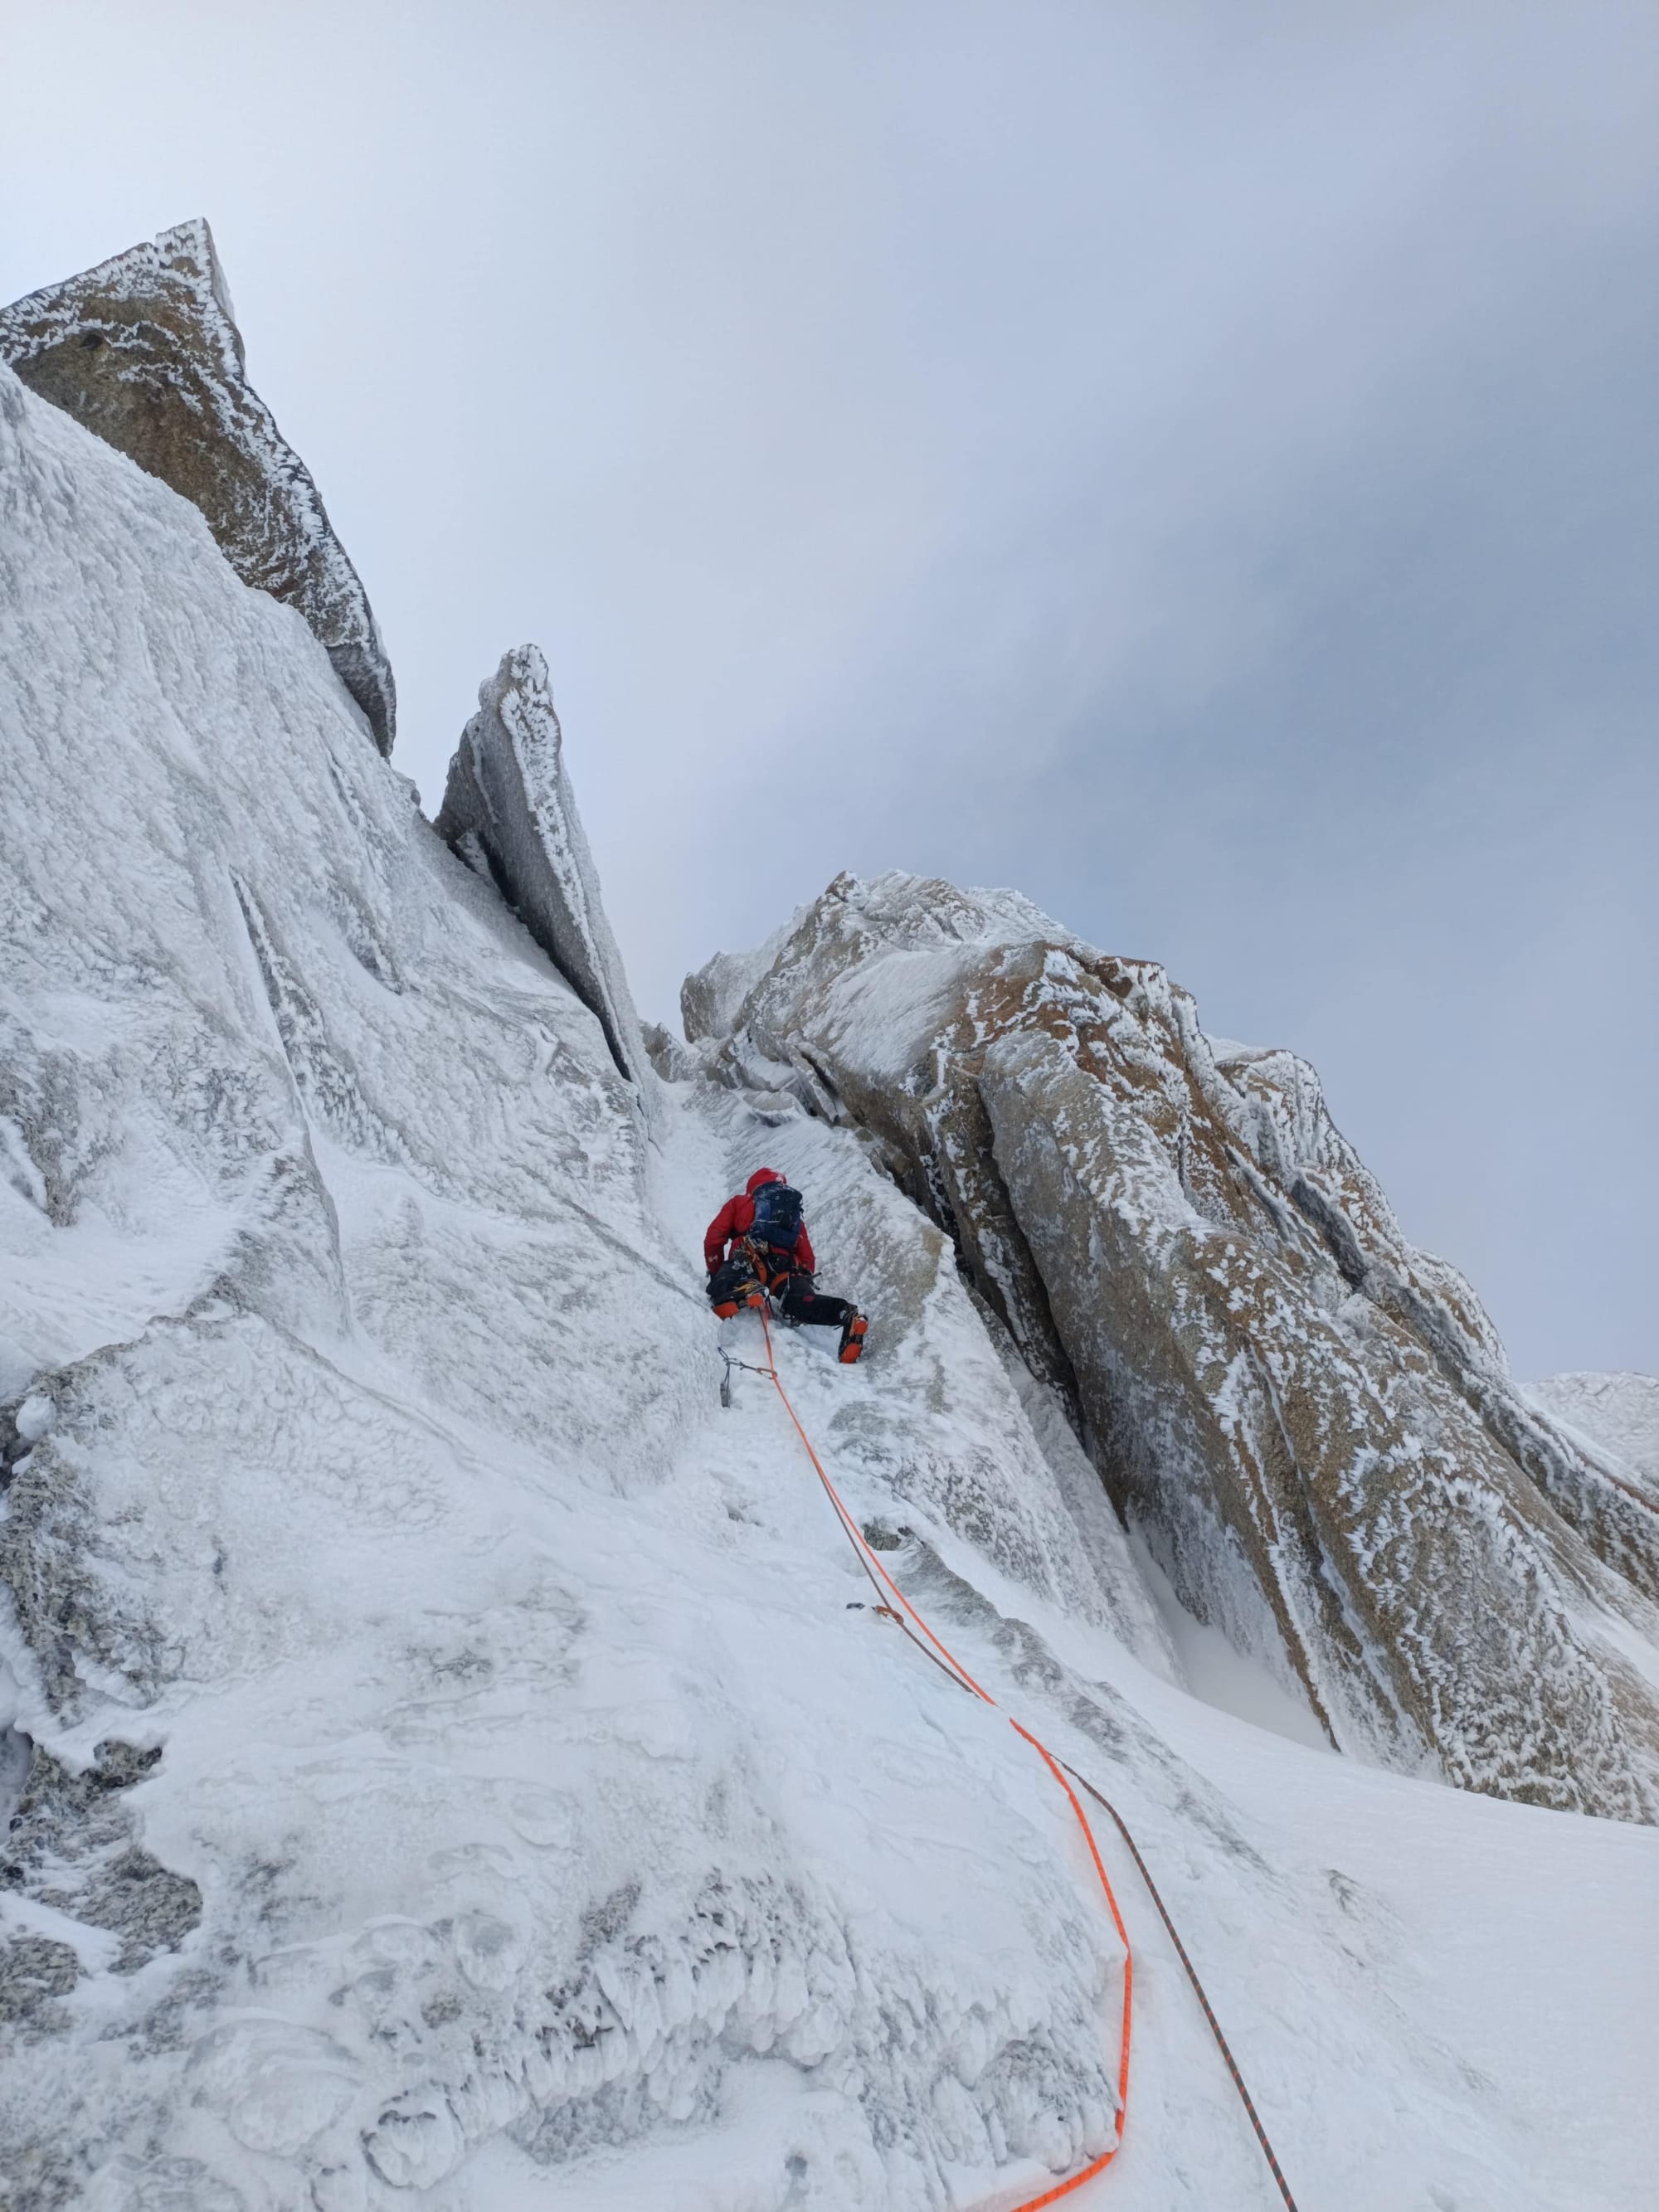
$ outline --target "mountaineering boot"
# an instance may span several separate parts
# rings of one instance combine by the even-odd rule
[[[741,1305],[757,1309],[764,1304],[763,1292],[753,1268],[741,1260],[734,1259],[725,1263],[709,1279],[708,1292],[713,1311],[718,1319],[729,1319],[737,1314]]]
[[[842,1329],[838,1356],[841,1364],[855,1364],[861,1356],[868,1325],[866,1317],[855,1311],[850,1314]]]

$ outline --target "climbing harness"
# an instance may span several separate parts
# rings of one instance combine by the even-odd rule
[[[1188,1975],[1288,2212],[1297,2212],[1288,2185],[1207,1996],[1128,1827],[1110,1802],[1073,1767],[1057,1758],[1012,1715],[1005,1715],[1016,1733],[1035,1750],[1066,1799],[1085,1840],[1124,1955],[1122,2010],[1116,2109],[1112,2142],[1107,2150],[1074,2175],[1014,2208],[1012,2212],[1037,2212],[1064,2199],[1103,2171],[1121,2147],[1126,2124],[1132,2025],[1133,1958],[1128,1936],[1089,1820],[1067,1775],[1109,1814],[1124,1839]],[[766,1310],[760,1311],[768,1363],[763,1368],[735,1359],[720,1346],[726,1370],[721,1386],[721,1402],[729,1406],[732,1370],[763,1374],[771,1382],[873,1589],[878,1615],[896,1620],[911,1642],[960,1688],[996,1710],[1002,1709],[941,1641],[885,1570],[834,1484],[798,1416],[778,1373]]]

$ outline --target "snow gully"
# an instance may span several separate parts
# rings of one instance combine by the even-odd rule
[[[1287,2211],[1298,2210],[1245,2081],[1193,1963],[1127,1823],[1109,1800],[1077,1770],[1058,1758],[1012,1715],[1005,1715],[1013,1729],[1038,1755],[1064,1794],[1084,1837],[1125,1958],[1115,2139],[1104,2153],[1064,2181],[1013,2208],[1013,2212],[1037,2212],[1064,2199],[1104,2171],[1121,2150],[1126,2129],[1133,2017],[1133,1956],[1128,1934],[1091,1825],[1067,1774],[1108,1814],[1122,1836],[1185,1970]],[[721,1403],[730,1406],[732,1370],[762,1374],[769,1379],[878,1600],[877,1613],[896,1620],[911,1641],[964,1690],[996,1711],[1001,1708],[940,1639],[884,1567],[839,1493],[795,1410],[777,1370],[766,1311],[759,1314],[768,1355],[764,1367],[738,1360],[720,1346],[726,1370],[721,1386]],[[887,1604],[883,1586],[899,1608]]]

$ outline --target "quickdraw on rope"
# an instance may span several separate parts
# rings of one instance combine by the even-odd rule
[[[1012,1716],[1004,1714],[1017,1734],[1036,1751],[1066,1797],[1084,1838],[1124,1954],[1123,1993],[1116,2107],[1112,2142],[1103,2153],[1073,2176],[1012,2209],[1014,2212],[1037,2212],[1064,2199],[1103,2171],[1121,2149],[1126,2124],[1132,2027],[1133,1957],[1127,1933],[1090,1822],[1067,1776],[1103,1808],[1121,1833],[1182,1963],[1288,2212],[1297,2212],[1288,2185],[1207,1996],[1128,1827],[1110,1802],[1069,1764],[1060,1760]],[[734,1359],[721,1348],[726,1368],[722,1400],[729,1404],[730,1376],[735,1367],[769,1378],[877,1596],[876,1612],[896,1621],[918,1649],[961,1688],[997,1711],[1002,1709],[937,1636],[888,1573],[841,1497],[798,1416],[777,1371],[766,1310],[760,1313],[769,1364],[762,1369]]]

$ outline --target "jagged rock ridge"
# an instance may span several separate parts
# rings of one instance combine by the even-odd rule
[[[874,1132],[907,1189],[954,1235],[969,1275],[1071,1412],[1120,1510],[1146,1537],[1190,1609],[1294,1678],[1336,1743],[1410,1771],[1428,1761],[1464,1787],[1638,1820],[1653,1818],[1659,1762],[1659,1700],[1618,1648],[1632,1620],[1653,1633],[1659,1581],[1659,1511],[1512,1386],[1492,1324],[1456,1271],[1407,1245],[1379,1188],[1332,1124],[1313,1071],[1289,1053],[1212,1049],[1191,1000],[1151,963],[1103,956],[1018,899],[896,874],[866,884],[840,878],[801,920],[733,1011],[731,961],[686,987],[688,1033],[727,1007],[727,1033],[698,1046],[705,1071],[744,1090],[791,1093],[811,1109]]]
[[[364,588],[331,525],[313,480],[246,378],[244,346],[208,224],[200,218],[175,227],[76,276],[21,299],[0,312],[0,356],[29,386],[196,505],[241,580],[295,606],[324,647],[385,755],[393,747],[396,706],[392,675]]]

